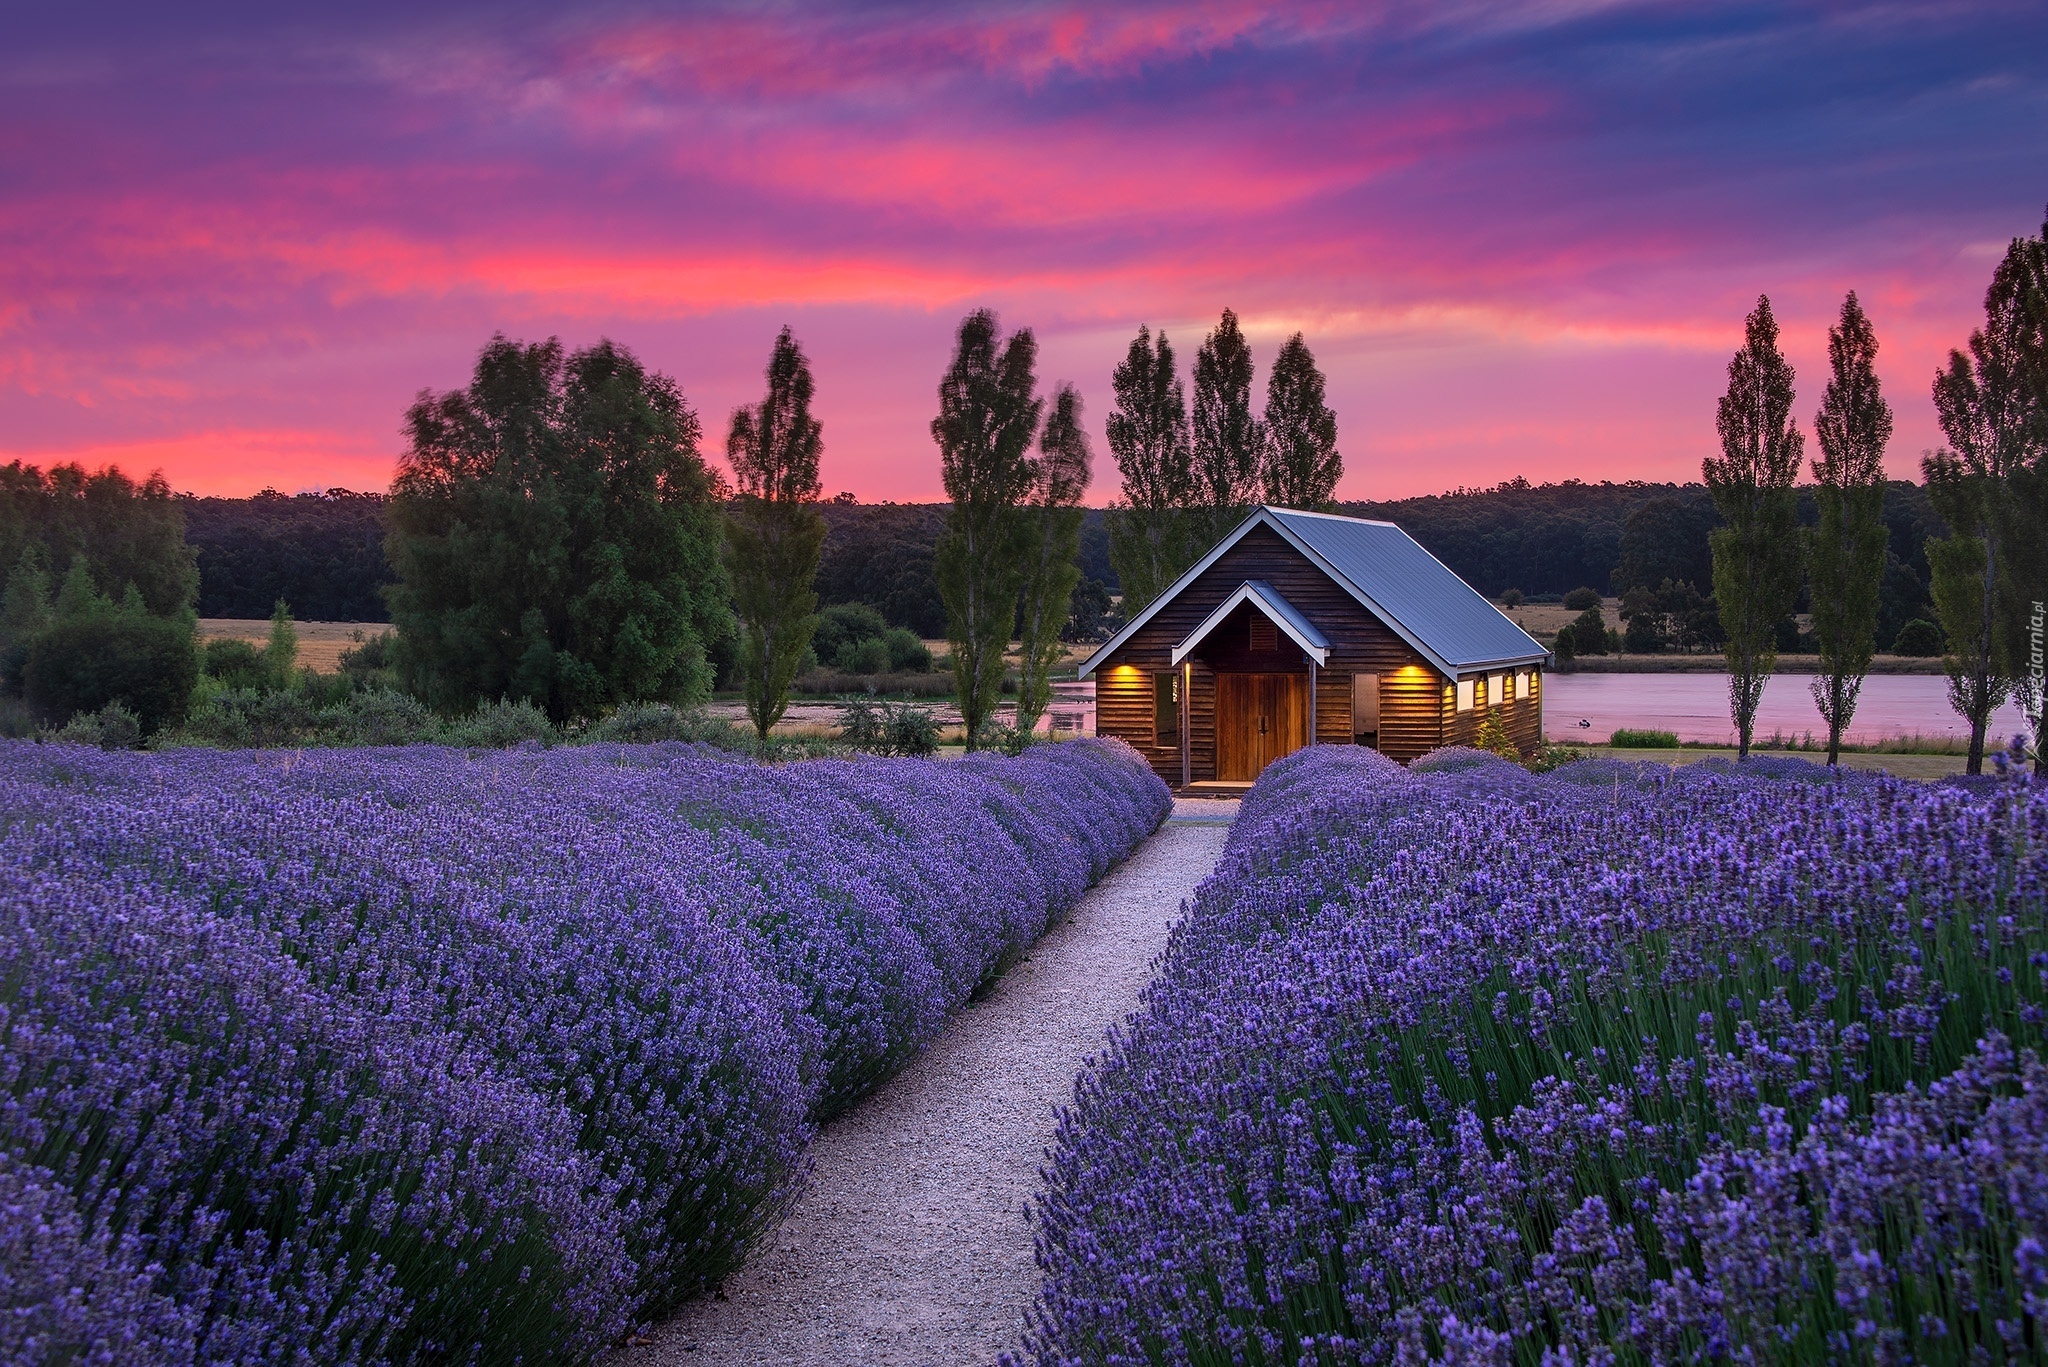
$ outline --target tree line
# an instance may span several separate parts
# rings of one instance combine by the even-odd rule
[[[1716,414],[1721,453],[1704,461],[1703,477],[1722,523],[1710,533],[1712,573],[1740,754],[1747,756],[1761,691],[1776,662],[1777,626],[1808,584],[1821,665],[1811,691],[1829,731],[1829,762],[1834,763],[1874,651],[1889,567],[1883,461],[1894,423],[1875,371],[1877,334],[1852,291],[1829,333],[1830,374],[1813,425],[1819,453],[1811,463],[1818,517],[1802,534],[1795,487],[1805,456],[1804,433],[1796,423],[1794,373],[1778,345],[1779,329],[1766,295],[1750,314]],[[2041,600],[2048,597],[2048,221],[2039,237],[2013,238],[1986,288],[1984,323],[1932,378],[1933,400],[1947,445],[1922,457],[1926,494],[1945,531],[1924,541],[1931,601],[1940,623],[1950,703],[1971,727],[1966,771],[1981,774],[1989,719],[1996,706],[2016,695],[2029,715],[2038,747],[2041,712]]]

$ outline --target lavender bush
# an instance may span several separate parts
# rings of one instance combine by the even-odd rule
[[[0,1039],[0,1316],[28,1361],[263,1362],[579,1361],[727,1272],[798,1190],[810,1127],[909,1060],[960,1003],[1165,815],[1166,791],[1127,747],[1091,741],[1000,764],[854,760],[768,768],[679,744],[473,753],[444,750],[122,753],[26,744],[0,751]]]
[[[1405,771],[1369,752],[1332,746],[1274,765],[1247,800],[1223,859],[1175,934],[1140,1013],[1078,1081],[1036,1211],[1044,1285],[1022,1357],[1050,1363],[1598,1363],[2039,1361],[2048,1350],[2048,1079],[2040,1059],[2048,970],[2048,794],[2012,786],[1977,792],[1830,773],[1800,760],[1678,769],[1587,761],[1542,777],[1474,751],[1439,752]]]

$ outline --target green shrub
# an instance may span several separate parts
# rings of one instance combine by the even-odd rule
[[[888,630],[888,624],[879,611],[866,603],[841,603],[828,606],[820,612],[812,646],[820,662],[833,662],[847,646],[864,640],[883,638]]]
[[[145,737],[184,719],[198,676],[198,658],[189,621],[146,616],[140,612],[103,608],[59,621],[31,640],[22,672],[24,695],[32,710],[47,724],[60,727],[79,712],[97,712],[117,700],[136,716]]]
[[[1552,644],[1552,653],[1555,661],[1561,665],[1570,664],[1575,658],[1575,640],[1572,628],[1568,625],[1558,632]]]
[[[339,672],[360,686],[366,686],[374,682],[385,682],[391,678],[394,663],[391,657],[391,632],[379,632],[340,654],[338,661]]]
[[[702,740],[703,719],[700,713],[685,713],[670,705],[662,703],[629,703],[621,706],[583,731],[580,737],[584,741],[598,743],[644,744],[671,741]]]
[[[1583,586],[1567,593],[1563,600],[1563,607],[1576,612],[1599,608],[1601,604],[1601,595],[1591,587]]]
[[[872,637],[844,645],[835,658],[835,665],[844,672],[868,675],[888,672],[891,666],[889,647],[881,637]]]
[[[202,651],[202,666],[204,674],[232,690],[252,690],[264,687],[271,677],[261,652],[250,641],[232,637],[218,637],[206,642]]]
[[[1892,646],[1892,653],[1902,656],[1925,657],[1939,656],[1943,650],[1943,639],[1939,626],[1922,619],[1913,619],[1904,623],[1897,633]]]
[[[313,701],[296,692],[259,688],[228,690],[204,699],[169,740],[173,744],[188,744],[222,748],[264,748],[298,746],[314,740],[321,728],[321,711]]]
[[[449,726],[444,735],[448,745],[469,748],[507,748],[527,742],[553,744],[556,733],[545,712],[526,699],[501,699],[496,702],[480,704],[471,716]]]
[[[430,711],[415,697],[395,689],[380,687],[362,691],[347,699],[321,711],[320,720],[323,727],[334,732],[348,744],[363,746],[384,746],[429,743],[437,738],[440,727]]]
[[[876,754],[925,757],[937,752],[940,729],[931,711],[907,702],[871,696],[846,699],[841,702],[841,740],[854,749]]]
[[[889,630],[882,639],[887,648],[891,673],[924,673],[932,670],[932,655],[928,646],[914,633],[905,628],[897,627]]]
[[[1502,708],[1492,707],[1481,721],[1476,734],[1475,747],[1518,762],[1522,759],[1519,746],[1512,740],[1506,728]]]
[[[92,746],[105,750],[133,750],[141,744],[142,732],[138,716],[115,700],[96,712],[75,714],[54,737],[57,742]]]
[[[1670,730],[1629,728],[1615,728],[1607,744],[1617,748],[1677,748],[1680,743],[1678,737]]]

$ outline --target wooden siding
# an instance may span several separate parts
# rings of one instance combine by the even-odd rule
[[[1179,749],[1152,746],[1150,674],[1169,669],[1173,648],[1246,580],[1264,580],[1304,614],[1330,642],[1329,662],[1316,678],[1316,736],[1318,743],[1351,743],[1351,674],[1381,674],[1380,750],[1404,762],[1444,743],[1450,708],[1441,699],[1447,682],[1417,652],[1269,528],[1256,527],[1102,663],[1097,672],[1097,731],[1121,737],[1144,753],[1164,779],[1177,785],[1181,776]],[[1307,672],[1309,659],[1282,633],[1274,651],[1252,651],[1248,603],[1215,630],[1191,660],[1189,746],[1193,781],[1215,778],[1215,674],[1220,670]]]
[[[1498,706],[1509,737],[1524,754],[1532,753],[1542,742],[1542,689],[1544,678],[1541,669],[1532,669],[1530,697],[1518,701],[1514,695],[1514,670],[1507,671],[1506,701]],[[1485,701],[1486,675],[1475,676],[1475,705],[1463,712],[1456,708],[1455,688],[1447,683],[1441,687],[1441,729],[1445,745],[1476,745],[1479,728],[1491,708]]]

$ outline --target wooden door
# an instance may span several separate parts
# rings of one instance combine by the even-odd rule
[[[1217,777],[1224,781],[1254,781],[1267,764],[1306,745],[1308,704],[1306,676],[1286,673],[1221,673],[1216,676]]]

